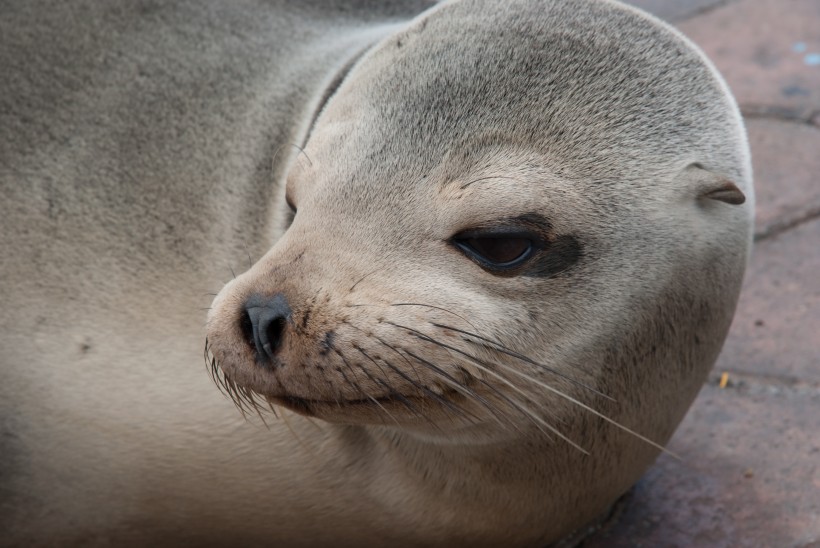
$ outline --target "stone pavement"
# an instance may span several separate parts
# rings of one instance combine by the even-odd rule
[[[820,0],[634,0],[630,1],[672,23],[705,51],[729,83],[745,116],[752,151],[757,199],[756,243],[731,333],[712,375],[668,447],[682,457],[680,461],[663,454],[630,494],[621,500],[606,523],[580,545],[586,548],[641,546],[652,547],[820,547]]]

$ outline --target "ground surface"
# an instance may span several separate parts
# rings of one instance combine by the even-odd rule
[[[752,151],[757,199],[756,244],[732,330],[712,375],[669,446],[682,460],[662,455],[630,495],[617,506],[607,523],[580,545],[586,548],[701,546],[716,547],[820,547],[820,0],[631,0],[639,6],[672,23],[705,51],[729,83],[745,116]],[[719,383],[724,373],[729,375],[724,388]]]

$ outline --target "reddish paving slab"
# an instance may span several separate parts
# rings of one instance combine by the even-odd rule
[[[682,22],[677,27],[702,48],[724,76],[745,112],[771,112],[795,118],[809,120],[820,111],[820,0],[740,0]]]
[[[808,124],[771,118],[767,119],[746,119],[753,162],[756,199],[756,233],[761,234],[770,233],[808,216],[820,214],[820,128]]]
[[[692,16],[718,6],[725,4],[728,0],[629,0],[625,3],[631,4],[667,21],[672,22]]]
[[[820,437],[816,436],[820,404],[820,391],[809,385],[783,386],[742,379],[724,389],[717,388],[715,378],[702,392],[669,447],[682,457],[680,461],[663,454],[623,503],[620,514],[595,535],[581,544],[583,548],[660,547],[809,547],[820,542]]]
[[[736,371],[791,381],[798,380],[816,383],[820,393],[820,220],[814,220],[756,244],[732,328],[716,367],[716,371]],[[820,440],[820,407],[817,407],[814,433]]]

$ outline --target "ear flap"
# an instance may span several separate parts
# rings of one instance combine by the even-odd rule
[[[723,185],[700,196],[703,198],[717,200],[732,205],[742,205],[746,200],[745,196],[741,190],[732,182],[726,179],[722,180]]]
[[[705,169],[699,164],[692,164],[684,170],[684,176],[695,184],[698,198],[700,200],[706,199],[719,201],[732,205],[742,205],[746,200],[744,193],[730,180],[722,176]]]

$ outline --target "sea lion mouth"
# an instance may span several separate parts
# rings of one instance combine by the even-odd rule
[[[266,396],[269,402],[306,416],[315,417],[327,417],[347,415],[351,412],[358,413],[372,413],[383,416],[388,419],[407,414],[417,417],[431,411],[437,406],[452,407],[456,405],[454,401],[459,399],[457,391],[448,391],[437,395],[434,402],[432,398],[419,395],[408,395],[396,393],[382,396],[375,396],[363,398],[330,400],[303,398],[295,396]]]
[[[356,422],[373,422],[375,418],[404,422],[408,417],[429,419],[449,412],[461,415],[473,415],[464,409],[464,393],[470,393],[471,378],[467,377],[458,380],[458,388],[413,384],[413,393],[401,392],[395,389],[369,394],[359,386],[358,394],[341,395],[325,394],[315,398],[292,394],[284,385],[262,386],[244,377],[241,372],[236,376],[224,369],[218,358],[211,353],[211,341],[205,340],[205,354],[206,366],[217,388],[237,405],[241,412],[261,412],[265,407],[278,406],[308,417],[320,418],[334,422],[352,419]]]
[[[335,409],[344,409],[349,410],[354,409],[379,411],[384,409],[384,407],[404,403],[409,405],[409,400],[415,400],[419,398],[404,396],[389,396],[347,400],[320,400],[289,396],[268,397],[271,402],[303,415],[310,416],[315,416],[323,411]]]

